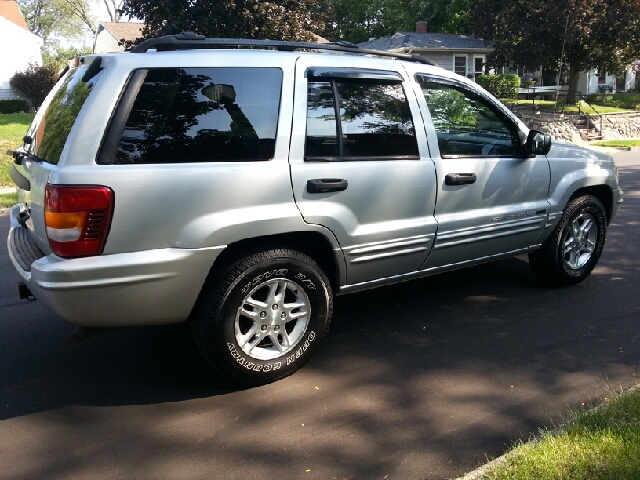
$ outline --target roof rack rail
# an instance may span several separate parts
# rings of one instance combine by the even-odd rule
[[[345,41],[341,41],[329,43],[297,42],[270,40],[226,38],[210,38],[190,32],[184,32],[177,35],[170,35],[148,39],[133,48],[130,53],[144,53],[153,49],[157,51],[168,51],[198,49],[233,48],[274,49],[280,51],[313,50],[319,50],[387,57],[410,61],[437,66],[435,62],[416,54],[409,54],[363,49],[352,43]]]

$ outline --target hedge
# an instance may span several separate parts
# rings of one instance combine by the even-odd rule
[[[10,100],[0,100],[0,114],[8,114],[25,112],[29,112],[29,107],[27,101],[23,99],[12,99]]]
[[[496,97],[499,98],[516,98],[521,82],[520,76],[513,74],[498,74],[496,75],[484,75],[476,77],[476,82]]]

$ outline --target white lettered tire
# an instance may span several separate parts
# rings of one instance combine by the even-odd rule
[[[330,325],[333,307],[333,293],[327,277],[313,259],[297,251],[286,249],[274,249],[249,255],[208,279],[191,319],[193,336],[200,352],[217,372],[236,383],[251,386],[266,384],[288,376],[304,365],[318,348]]]
[[[600,257],[604,247],[606,235],[607,221],[605,210],[599,199],[591,195],[584,195],[573,199],[569,201],[557,226],[547,240],[542,244],[541,248],[529,254],[529,264],[535,274],[544,281],[551,286],[565,286],[577,284],[587,278],[595,267]]]

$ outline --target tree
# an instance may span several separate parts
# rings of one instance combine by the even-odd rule
[[[636,0],[538,0],[534,3],[527,0],[479,0],[473,11],[475,34],[483,39],[495,41],[495,51],[487,61],[497,68],[506,65],[521,67],[533,71],[541,67],[557,72],[560,62],[569,67],[569,88],[567,101],[575,101],[579,73],[592,68],[600,68],[613,73],[620,73],[626,66],[640,57],[640,2]]]
[[[112,22],[119,22],[121,18],[122,12],[122,8],[124,0],[102,0],[107,10],[107,12]]]
[[[313,32],[321,32],[324,25],[322,12],[317,9],[316,0],[273,0],[269,1],[257,0],[169,0],[161,2],[154,0],[125,0],[121,12],[129,17],[143,18],[145,23],[142,34],[144,38],[190,31],[212,37],[268,38],[278,40],[313,40]]]
[[[71,41],[81,40],[89,32],[95,35],[96,21],[93,17],[87,0],[19,0],[19,5],[31,32],[43,39],[46,48],[51,44],[56,42],[56,37]]]
[[[470,13],[477,0],[333,0],[327,0],[327,10],[329,14],[327,22],[326,37],[332,40],[339,40],[343,39],[356,43],[366,41],[371,38],[378,38],[387,36],[399,31],[414,31],[417,21],[426,20],[429,32],[470,34],[472,29],[472,22],[470,18]]]
[[[27,70],[15,73],[10,80],[10,85],[26,99],[32,108],[38,109],[44,100],[46,96],[55,84],[58,77],[58,70],[51,66],[41,66],[30,64]]]
[[[50,47],[42,52],[43,66],[50,66],[57,71],[62,70],[68,63],[68,61],[78,57],[92,53],[92,48],[87,46],[81,47],[73,47],[75,46],[66,47],[55,45],[51,45]]]

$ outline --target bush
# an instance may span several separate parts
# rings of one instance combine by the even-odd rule
[[[30,64],[26,71],[18,72],[10,79],[10,85],[26,99],[34,109],[38,109],[48,93],[56,83],[58,76],[56,68],[52,66],[41,66]]]
[[[476,82],[496,97],[499,98],[516,98],[521,81],[518,75],[512,74],[499,74],[495,75],[483,75],[476,78]]]
[[[0,114],[9,114],[27,112],[29,111],[29,106],[27,102],[23,99],[13,99],[11,100],[0,100]]]
[[[586,97],[588,103],[595,105],[625,109],[632,110],[640,110],[640,95],[624,93],[619,93],[615,94],[591,94]]]

